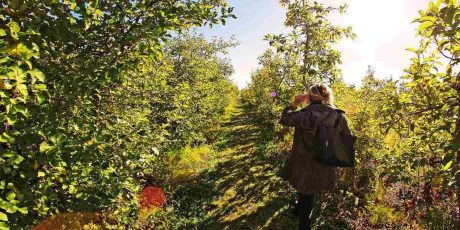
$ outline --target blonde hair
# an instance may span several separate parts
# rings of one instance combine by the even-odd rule
[[[317,84],[310,87],[308,93],[310,101],[311,102],[320,102],[323,104],[328,104],[332,105],[334,101],[334,99],[333,92],[331,88],[324,84]]]

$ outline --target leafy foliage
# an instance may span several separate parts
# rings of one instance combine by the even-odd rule
[[[402,80],[378,79],[371,67],[360,88],[344,84],[340,77],[340,52],[333,47],[341,39],[355,37],[350,28],[333,25],[327,18],[332,13],[345,13],[347,6],[332,7],[308,0],[280,0],[281,5],[287,8],[286,23],[290,33],[265,36],[272,47],[259,57],[260,68],[252,74],[253,81],[242,93],[243,105],[251,109],[225,124],[231,127],[224,137],[216,136],[223,120],[230,118],[239,92],[229,79],[233,69],[225,55],[228,48],[235,46],[237,42],[216,39],[209,41],[189,30],[195,26],[223,24],[232,16],[232,8],[223,0],[179,0],[113,1],[69,0],[63,1],[10,0],[0,2],[0,173],[0,229],[28,229],[55,213],[102,212],[106,228],[114,229],[155,227],[160,229],[193,228],[199,225],[226,227],[263,226],[277,228],[280,223],[294,224],[279,214],[285,212],[287,199],[292,193],[284,190],[275,172],[293,134],[277,124],[279,114],[296,93],[304,91],[314,81],[330,82],[337,96],[336,105],[347,111],[350,125],[357,136],[358,165],[353,170],[342,170],[342,180],[337,192],[319,197],[315,211],[318,228],[422,228],[443,229],[458,228],[458,216],[460,137],[460,6],[457,0],[435,0],[413,21],[418,24],[419,47],[408,49],[415,55]],[[138,195],[145,185],[163,186],[168,196],[166,208],[144,214],[138,210]],[[216,161],[215,143],[230,154],[215,170],[207,171]],[[227,217],[228,210],[236,210],[230,222],[220,224],[215,220]],[[268,196],[252,193],[252,190],[269,192]],[[245,200],[234,199],[245,192]],[[262,211],[247,215],[254,208]],[[218,189],[226,191],[220,198]]]
[[[290,1],[286,0],[281,0],[280,4],[288,9],[286,16],[285,25],[292,30],[287,35],[267,35],[266,38],[270,44],[278,53],[283,60],[285,68],[280,72],[282,76],[280,85],[283,81],[298,90],[303,89],[305,91],[312,82],[320,80],[334,80],[340,72],[336,65],[341,63],[339,51],[333,48],[333,45],[343,38],[354,38],[355,36],[352,32],[350,27],[342,27],[331,24],[327,17],[334,12],[338,12],[342,14],[346,12],[347,5],[336,7],[326,6],[315,1],[301,0]]]
[[[281,5],[287,8],[285,25],[292,31],[288,34],[274,35],[266,35],[265,39],[269,41],[271,48],[259,57],[259,63],[262,67],[253,73],[251,83],[243,93],[243,98],[254,107],[261,116],[261,122],[271,130],[279,131],[280,127],[274,127],[279,114],[295,93],[306,91],[311,84],[320,81],[332,82],[339,78],[340,69],[336,66],[341,63],[339,51],[333,47],[342,38],[355,38],[350,27],[342,27],[333,25],[326,17],[334,12],[345,13],[347,6],[333,7],[326,6],[317,2],[295,0],[297,1],[280,1]],[[271,97],[271,92],[276,92],[276,97]]]
[[[252,83],[242,92],[243,100],[255,107],[262,124],[272,132],[272,138],[279,142],[289,142],[292,138],[292,132],[276,125],[281,110],[290,103],[294,95],[302,92],[312,81],[330,81],[336,96],[336,106],[346,111],[351,128],[358,137],[357,148],[357,164],[355,168],[342,170],[341,182],[336,192],[322,196],[317,203],[315,214],[318,226],[326,228],[415,228],[450,229],[458,227],[458,187],[459,171],[458,167],[459,131],[459,62],[459,28],[460,10],[458,1],[439,1],[430,3],[427,10],[419,12],[421,16],[413,21],[419,24],[418,33],[421,47],[409,50],[415,55],[401,80],[380,79],[375,76],[371,66],[360,88],[345,84],[340,78],[336,64],[340,63],[340,54],[329,47],[343,37],[354,37],[349,28],[339,28],[332,25],[326,19],[327,15],[334,11],[344,12],[345,7],[330,7],[308,1],[281,1],[282,5],[287,7],[287,18],[285,24],[294,31],[288,35],[267,36],[273,49],[268,50],[259,58],[261,67],[252,74]],[[269,95],[272,91],[276,92],[276,97]],[[334,222],[330,219],[343,220]]]
[[[0,46],[1,142],[0,165],[0,225],[4,228],[19,228],[29,226],[55,212],[78,211],[105,211],[111,224],[129,224],[130,218],[137,206],[137,195],[147,172],[157,181],[165,180],[160,172],[167,170],[162,159],[164,149],[180,143],[197,143],[206,142],[203,132],[223,113],[226,102],[219,94],[234,91],[235,87],[227,80],[232,71],[228,63],[216,55],[230,45],[222,41],[209,43],[199,36],[188,36],[188,44],[181,39],[176,43],[167,43],[172,32],[179,33],[195,26],[220,23],[232,15],[232,8],[223,0],[194,1],[190,0],[112,1],[29,1],[16,0],[0,2]],[[197,50],[198,45],[206,48],[207,53],[187,58],[181,55]],[[203,72],[205,64],[210,72]],[[186,131],[194,134],[185,137]],[[147,169],[160,170],[149,173]]]

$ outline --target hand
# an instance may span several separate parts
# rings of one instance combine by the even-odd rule
[[[308,94],[298,94],[300,95],[295,96],[294,102],[293,102],[292,106],[296,108],[301,104],[304,102],[306,102],[308,99]]]

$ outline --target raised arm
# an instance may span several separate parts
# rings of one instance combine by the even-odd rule
[[[291,127],[295,127],[299,125],[302,118],[302,112],[300,111],[296,111],[295,112],[296,108],[292,106],[289,106],[284,109],[282,113],[281,118],[279,122],[281,125]]]
[[[295,111],[300,104],[308,99],[307,95],[301,94],[295,97],[294,101],[291,106],[286,107],[283,111],[279,123],[282,125],[290,127],[297,127],[301,126],[304,121],[306,117],[306,112],[300,111]]]

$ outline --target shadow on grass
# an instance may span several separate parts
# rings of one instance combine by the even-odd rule
[[[288,208],[290,197],[287,184],[280,179],[276,174],[279,166],[283,160],[280,155],[273,152],[269,153],[265,150],[270,143],[261,139],[263,130],[254,125],[257,119],[250,108],[240,103],[234,111],[230,120],[223,124],[218,147],[222,155],[219,163],[212,169],[200,175],[198,184],[189,184],[176,194],[182,197],[178,203],[189,206],[181,208],[186,216],[201,219],[193,229],[295,229],[296,218],[289,213]],[[188,200],[184,202],[185,196]]]
[[[297,217],[290,212],[289,205],[296,195],[294,190],[276,175],[284,160],[283,154],[279,151],[283,148],[264,138],[272,134],[262,128],[255,113],[246,105],[239,103],[229,120],[222,126],[217,145],[220,155],[219,164],[199,175],[196,181],[186,184],[176,193],[174,198],[177,202],[176,210],[184,217],[191,221],[179,229],[219,230],[224,229],[234,230],[247,229],[289,230],[297,228]],[[337,201],[344,199],[340,197],[334,199],[327,195],[315,196],[315,208],[313,214],[314,229],[320,230],[341,229],[350,229],[345,220],[337,219],[338,207],[336,207]]]
[[[269,148],[271,142],[262,140],[263,129],[256,126],[257,118],[249,106],[239,104],[232,114],[231,118],[223,125],[217,146],[221,154],[219,162],[215,167],[201,174],[195,182],[190,182],[177,191],[174,198],[177,202],[176,207],[183,217],[194,219],[191,224],[183,227],[186,229],[290,229],[296,229],[296,218],[289,213],[288,206],[292,194],[288,189],[287,183],[281,180],[276,173],[283,160],[282,156]]]

